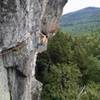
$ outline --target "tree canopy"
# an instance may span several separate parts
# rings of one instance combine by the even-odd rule
[[[60,32],[58,32],[53,38],[49,40],[48,46],[48,50],[38,55],[37,65],[36,70],[36,78],[42,82],[43,84],[43,89],[41,97],[42,97],[42,100],[100,100],[100,36],[96,34],[90,35],[88,34],[84,36],[78,37],[73,37],[66,33]]]

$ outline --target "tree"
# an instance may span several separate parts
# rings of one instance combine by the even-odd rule
[[[97,94],[100,94],[99,88],[100,84],[100,43],[100,39],[97,34],[92,35],[88,35],[79,37],[72,37],[66,33],[58,32],[49,42],[47,51],[41,54],[39,54],[37,62],[37,68],[36,72],[39,74],[37,74],[37,78],[43,83],[42,100],[99,100],[100,96]]]
[[[79,79],[81,76],[81,74],[79,70],[76,65],[60,64],[55,64],[57,65],[52,65],[49,72],[46,74],[45,75],[45,80],[42,93],[42,100],[76,100],[77,96],[79,92]]]

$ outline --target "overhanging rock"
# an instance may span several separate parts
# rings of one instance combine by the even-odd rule
[[[35,75],[35,66],[36,56],[38,52],[42,52],[46,47],[47,43],[47,39],[51,36],[53,32],[56,32],[58,25],[59,18],[62,12],[64,6],[67,1],[68,0],[0,0],[0,78],[0,100],[35,100],[31,98],[35,98],[35,94],[38,94],[36,89],[38,86],[41,88],[41,84],[39,85],[39,83],[35,78],[34,73]],[[37,98],[36,96],[36,100],[40,100],[40,92]],[[40,35],[42,34],[43,36]]]

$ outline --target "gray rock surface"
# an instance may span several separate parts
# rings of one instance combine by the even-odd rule
[[[34,73],[35,75],[35,69],[36,55],[40,52],[41,52],[46,49],[47,41],[48,37],[52,36],[52,33],[56,32],[58,25],[59,18],[62,12],[64,6],[67,1],[68,0],[0,0],[0,100],[39,100],[40,98],[40,93],[42,84],[38,82],[35,78]]]

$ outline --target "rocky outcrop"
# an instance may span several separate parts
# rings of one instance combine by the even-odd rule
[[[62,12],[63,7],[67,1],[68,0],[0,0],[0,100],[39,100],[40,93],[36,93],[39,91],[37,90],[41,91],[41,87],[42,85],[36,80],[34,75],[35,73],[35,67],[36,55],[40,52],[46,50],[47,40],[52,34],[53,33],[57,30],[59,18]]]

